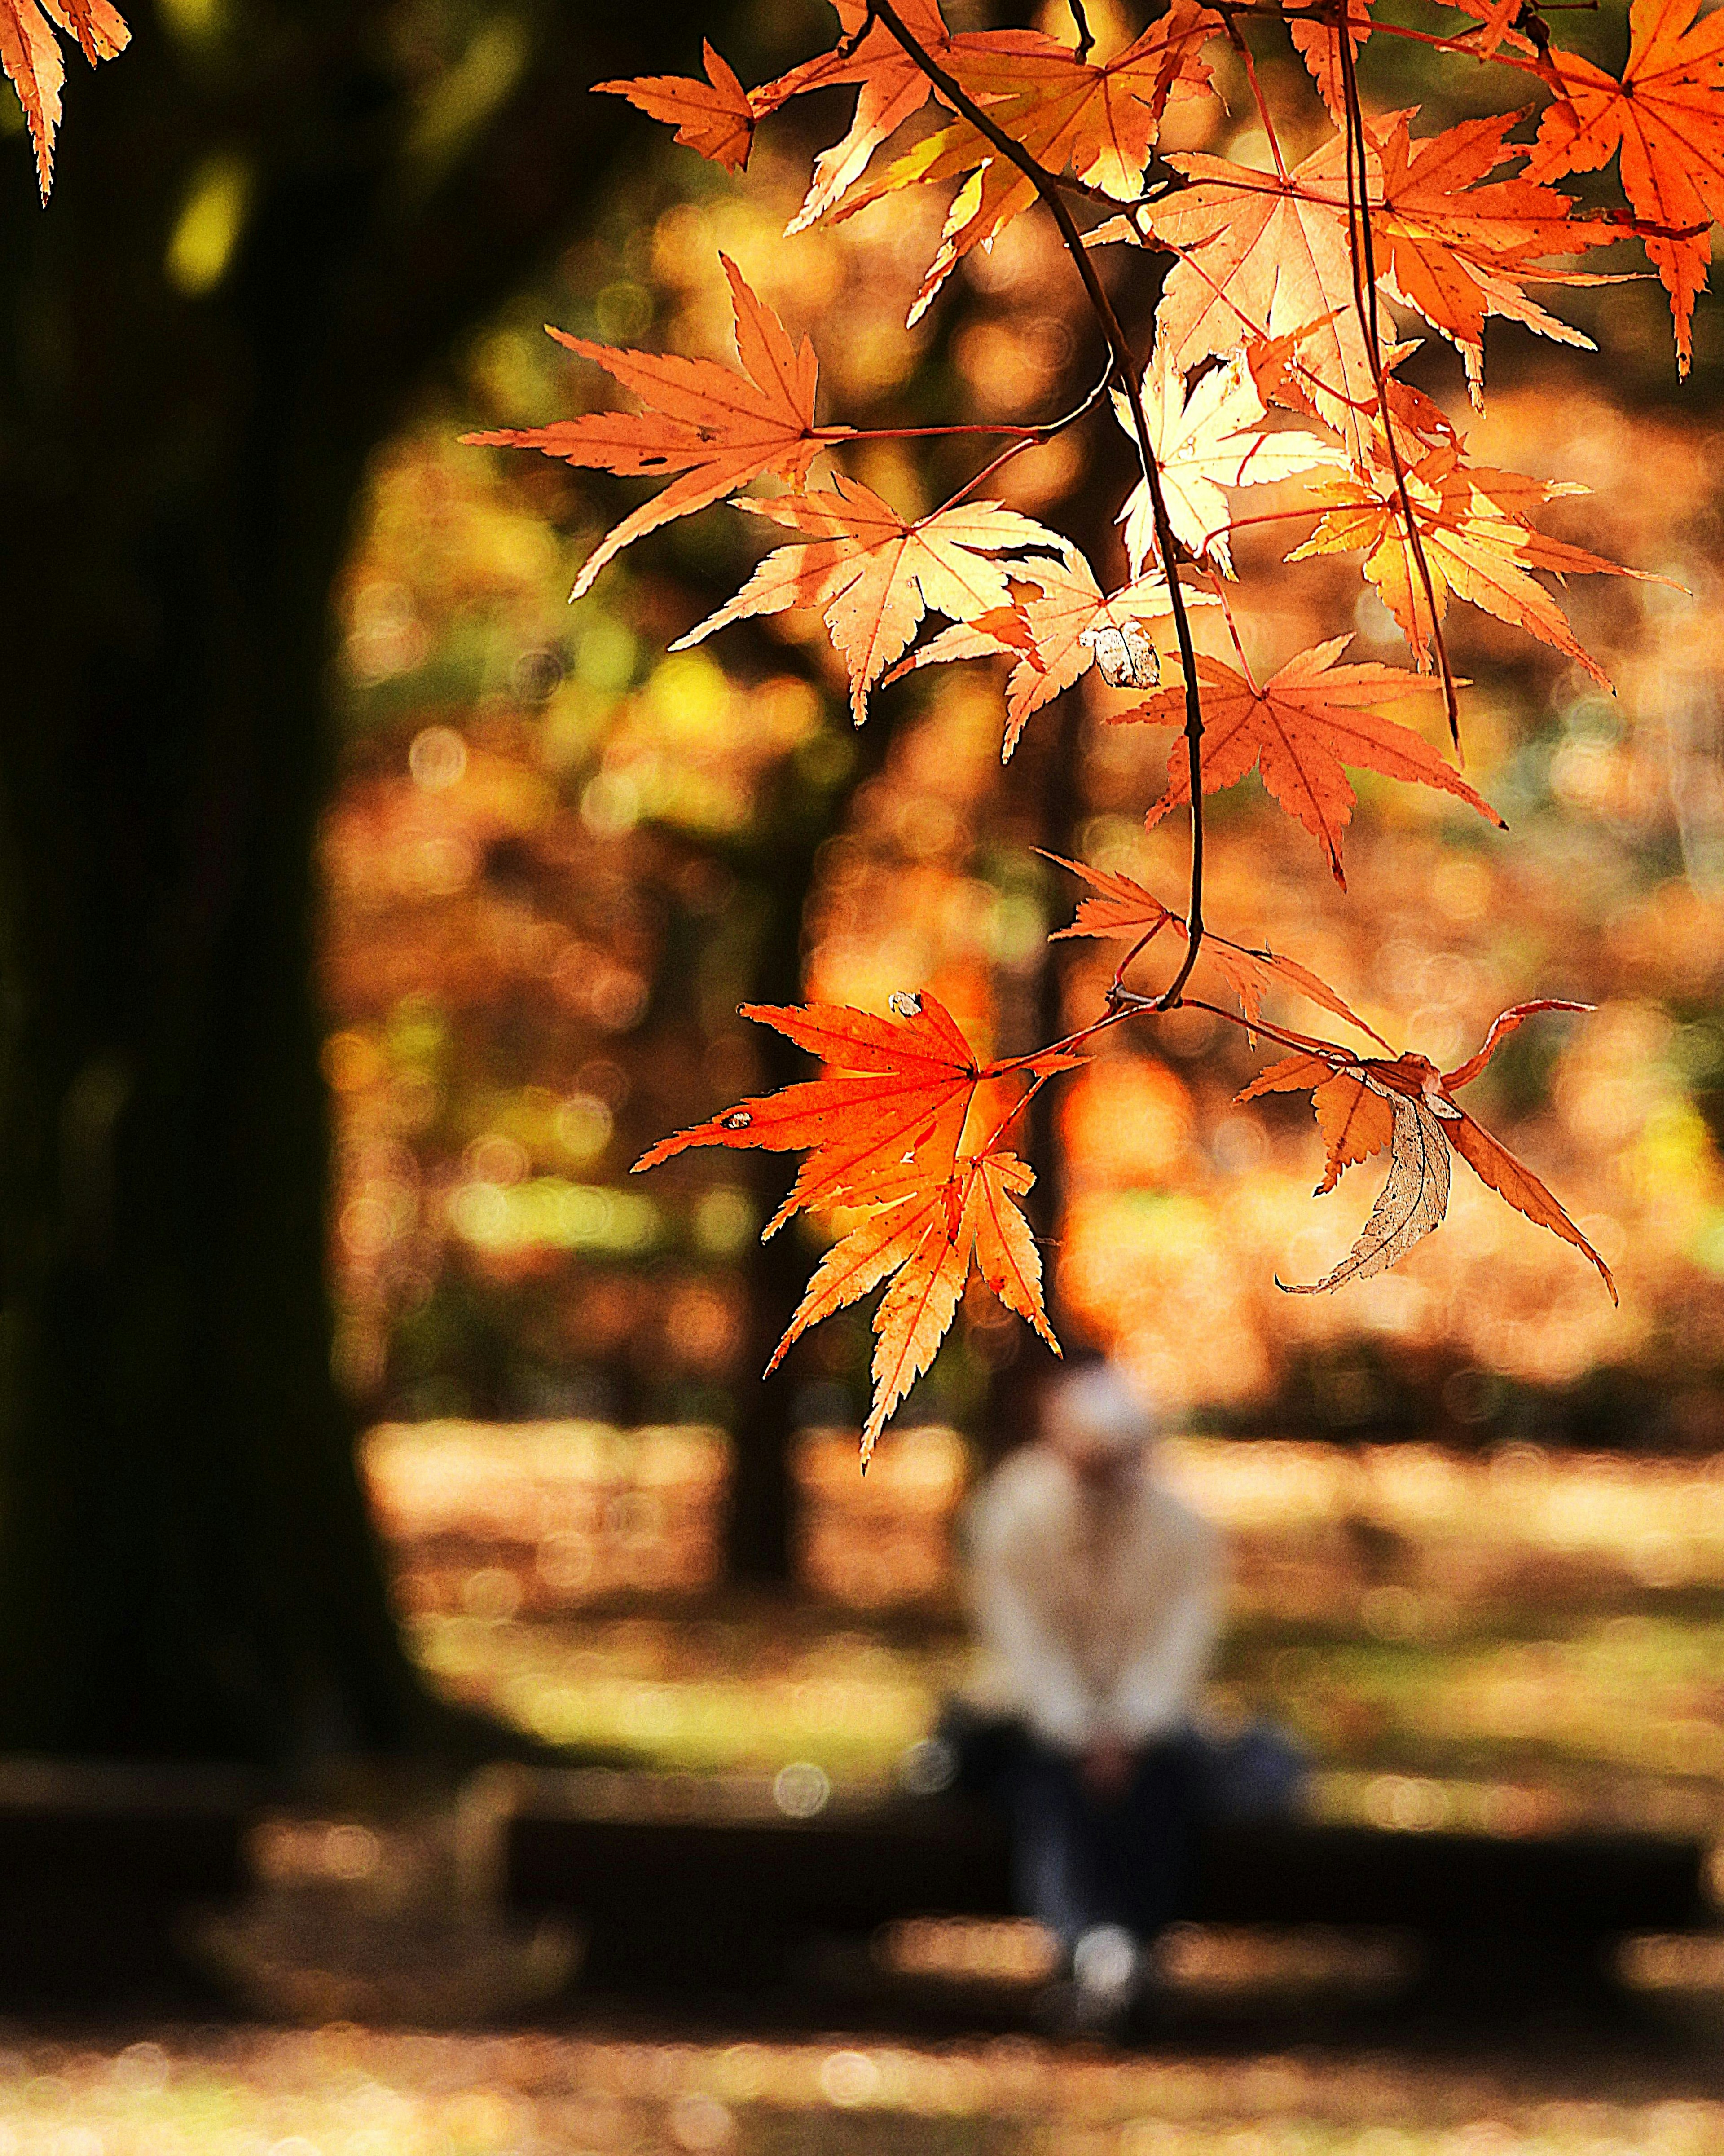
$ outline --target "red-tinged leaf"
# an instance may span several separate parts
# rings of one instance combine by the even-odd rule
[[[1122,872],[1101,871],[1039,849],[1044,858],[1071,871],[1098,894],[1080,901],[1072,925],[1051,935],[1049,941],[1080,937],[1119,936],[1147,940],[1167,927],[1182,943],[1187,937],[1186,921],[1143,886]],[[1380,1036],[1316,975],[1297,962],[1267,949],[1243,946],[1206,927],[1198,963],[1209,959],[1232,987],[1247,1018],[1256,1020],[1263,995],[1271,980],[1276,978],[1386,1047]]]
[[[1048,1322],[1043,1301],[1041,1257],[1029,1224],[1017,1204],[1034,1183],[1034,1170],[1012,1154],[988,1153],[970,1163],[967,1204],[976,1260],[983,1278],[1003,1306],[1029,1322],[1057,1356],[1062,1352]]]
[[[703,41],[703,59],[707,80],[664,75],[597,83],[594,91],[619,95],[650,116],[676,126],[675,140],[734,172],[746,167],[752,146],[756,117],[747,94],[732,69],[709,41]]]
[[[1176,921],[1183,938],[1185,923],[1142,885],[1122,872],[1104,871],[1038,848],[1046,860],[1076,875],[1098,895],[1080,899],[1072,924],[1051,934],[1049,940],[1107,936],[1139,937],[1154,932]]]
[[[1551,1011],[1563,1011],[1589,1014],[1595,1006],[1565,999],[1541,998],[1518,1004],[1500,1014],[1492,1024],[1484,1042],[1474,1054],[1453,1070],[1442,1074],[1441,1086],[1449,1094],[1477,1077],[1491,1060],[1503,1040],[1531,1016]]]
[[[907,647],[928,609],[964,622],[1011,605],[1009,579],[1026,573],[1024,561],[993,558],[1022,547],[1060,548],[1060,536],[992,501],[969,501],[909,523],[871,490],[841,474],[834,478],[834,490],[748,502],[743,506],[799,533],[798,541],[768,555],[736,596],[670,647],[686,649],[732,621],[800,607],[819,608],[849,675],[852,714],[858,726],[866,721],[870,692]]]
[[[1357,800],[1343,769],[1347,763],[1449,792],[1500,826],[1501,819],[1419,735],[1384,715],[1383,706],[1429,692],[1433,685],[1419,676],[1379,665],[1337,665],[1336,662],[1349,639],[1343,636],[1299,654],[1261,687],[1218,660],[1198,654],[1203,723],[1203,778],[1205,794],[1236,783],[1256,767],[1273,798],[1323,845],[1337,881],[1344,884],[1341,839]],[[1172,686],[1111,719],[1183,727],[1185,721],[1184,689]],[[1189,798],[1188,757],[1183,736],[1170,750],[1168,790],[1147,814],[1151,825]]]
[[[1615,1303],[1620,1301],[1609,1267],[1541,1180],[1463,1111],[1454,1122],[1444,1125],[1451,1143],[1485,1183],[1519,1212],[1579,1250],[1595,1266]]]
[[[1343,1052],[1322,1044],[1310,1052],[1296,1053],[1261,1071],[1235,1096],[1236,1102],[1242,1105],[1268,1092],[1308,1091],[1326,1081],[1327,1077],[1347,1060]]]
[[[794,346],[776,314],[757,297],[729,258],[721,257],[732,296],[741,373],[713,361],[613,350],[553,330],[550,333],[571,351],[606,370],[648,407],[643,413],[596,412],[538,429],[497,430],[464,435],[466,444],[531,448],[575,465],[631,475],[681,473],[662,493],[629,515],[602,541],[583,567],[570,597],[582,596],[606,564],[634,540],[674,519],[709,506],[769,473],[800,484],[821,449],[850,434],[849,428],[815,426],[816,358],[808,337]]]
[[[61,116],[64,69],[62,52],[52,24],[75,38],[86,59],[92,63],[115,56],[130,43],[130,28],[109,0],[0,0],[0,66],[17,92],[33,141],[39,190],[44,203],[51,192],[55,139]]]
[[[810,1327],[865,1295],[914,1255],[931,1229],[946,1219],[946,1188],[939,1184],[870,1214],[825,1253],[762,1375],[770,1377],[795,1341]]]
[[[1341,1071],[1325,1079],[1313,1089],[1313,1106],[1326,1147],[1326,1171],[1316,1194],[1324,1194],[1336,1187],[1344,1169],[1368,1158],[1392,1142],[1394,1125],[1393,1106],[1388,1093],[1374,1090],[1357,1071]]]
[[[1528,276],[1560,282],[1564,275],[1547,267],[1548,258],[1614,244],[1623,236],[1612,224],[1575,215],[1568,197],[1523,177],[1492,180],[1488,175],[1526,153],[1503,138],[1523,116],[1512,112],[1462,121],[1433,137],[1413,141],[1407,114],[1395,115],[1372,133],[1381,179],[1373,191],[1373,231],[1382,287],[1419,313],[1463,352],[1474,403],[1481,403],[1484,324],[1487,315],[1511,319],[1557,341],[1592,350],[1592,340],[1538,306],[1523,288]]]
[[[954,1022],[933,996],[895,998],[900,1018],[891,1021],[841,1006],[743,1007],[743,1015],[773,1027],[827,1063],[831,1075],[741,1102],[706,1123],[662,1140],[634,1163],[638,1173],[695,1145],[811,1151],[788,1199],[763,1232],[768,1237],[797,1212],[813,1204],[836,1204],[874,1178],[874,1198],[902,1194],[880,1187],[879,1178],[902,1168],[906,1154],[926,1153],[939,1180],[950,1174],[972,1096],[983,1075]]]
[[[1447,1148],[1460,1152],[1486,1183],[1525,1215],[1582,1251],[1595,1265],[1614,1300],[1618,1296],[1609,1268],[1542,1183],[1453,1101],[1453,1088],[1479,1075],[1501,1038],[1541,1009],[1583,1009],[1586,1007],[1553,1000],[1517,1006],[1501,1015],[1478,1054],[1446,1076],[1424,1056],[1411,1052],[1391,1060],[1360,1058],[1337,1045],[1277,1029],[1278,1038],[1298,1051],[1260,1074],[1237,1097],[1242,1102],[1270,1091],[1311,1090],[1326,1142],[1326,1173],[1318,1193],[1332,1189],[1345,1168],[1381,1148],[1385,1106],[1393,1118],[1391,1174],[1363,1233],[1342,1264],[1319,1282],[1289,1291],[1316,1292],[1380,1271],[1441,1221],[1450,1183]],[[1446,1149],[1434,1147],[1438,1133],[1448,1140]]]
[[[1700,13],[1699,0],[1634,0],[1629,13],[1630,51],[1621,81],[1580,56],[1564,53],[1555,63],[1563,95],[1547,110],[1526,172],[1538,181],[1600,168],[1618,153],[1623,188],[1640,218],[1665,230],[1644,236],[1644,245],[1670,298],[1680,374],[1687,375],[1691,360],[1691,319],[1695,299],[1706,283],[1711,256],[1710,228],[1724,208],[1724,15]]]

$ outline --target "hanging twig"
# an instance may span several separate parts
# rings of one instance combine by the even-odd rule
[[[1441,681],[1452,742],[1460,748],[1458,694],[1439,618],[1434,580],[1426,556],[1394,430],[1379,336],[1378,284],[1370,210],[1368,148],[1358,90],[1348,0],[1336,0],[1331,13],[1335,23],[1344,100],[1350,262],[1355,305],[1366,344],[1367,362],[1378,394],[1379,414],[1410,551],[1428,604],[1431,641]]]
[[[1086,62],[1094,43],[1083,0],[1066,0],[1078,33],[1075,55],[1080,63]]]
[[[1177,549],[1143,402],[1139,367],[1060,189],[1059,180],[993,121],[922,47],[888,0],[870,0],[863,23],[878,20],[952,107],[1028,179],[1052,215],[1112,354],[1112,371],[1126,398],[1166,578],[1185,685],[1186,738],[1191,782],[1190,942],[1185,959],[1165,998],[1171,1006],[1188,978],[1203,936],[1203,819],[1201,779],[1202,713],[1190,623],[1178,577]]]

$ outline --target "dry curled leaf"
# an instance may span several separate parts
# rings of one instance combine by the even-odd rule
[[[1619,1299],[1607,1264],[1540,1179],[1458,1105],[1452,1095],[1485,1069],[1501,1041],[1531,1016],[1552,1010],[1585,1012],[1590,1006],[1557,999],[1537,999],[1501,1013],[1479,1050],[1446,1074],[1415,1052],[1392,1059],[1361,1058],[1334,1044],[1282,1031],[1276,1036],[1297,1051],[1259,1075],[1238,1096],[1241,1103],[1270,1091],[1311,1091],[1326,1146],[1326,1169],[1317,1194],[1334,1189],[1345,1169],[1390,1145],[1390,1176],[1359,1238],[1341,1263],[1320,1281],[1288,1291],[1304,1293],[1326,1291],[1383,1270],[1442,1222],[1450,1184],[1449,1151],[1460,1152],[1485,1182],[1523,1215],[1572,1245],[1594,1265],[1614,1302]]]

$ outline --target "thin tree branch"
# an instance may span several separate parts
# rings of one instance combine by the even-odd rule
[[[1367,144],[1357,85],[1348,0],[1335,0],[1331,13],[1336,29],[1345,109],[1350,262],[1355,305],[1367,346],[1367,362],[1378,394],[1379,414],[1409,547],[1429,609],[1430,636],[1440,676],[1452,742],[1460,747],[1458,694],[1439,614],[1435,586],[1419,527],[1395,433],[1379,335],[1378,281],[1370,208]]]
[[[1115,311],[1054,176],[1000,127],[925,50],[905,24],[890,0],[868,0],[868,17],[882,23],[945,100],[1029,180],[1051,214],[1081,280],[1112,357],[1112,371],[1127,398],[1167,583],[1185,683],[1186,728],[1192,798],[1190,926],[1191,939],[1185,962],[1167,994],[1171,1005],[1188,977],[1203,935],[1203,817],[1201,779],[1201,749],[1203,726],[1190,623],[1178,582],[1177,550],[1143,402],[1139,367]]]

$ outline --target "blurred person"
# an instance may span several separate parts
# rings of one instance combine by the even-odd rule
[[[1001,1807],[1011,1825],[1013,1891],[1018,1907],[1055,1934],[1070,1972],[1060,1999],[1079,2025],[1101,2027],[1124,2017],[1142,1986],[1144,1943],[1183,1912],[1194,1826],[1204,1811],[1276,1809],[1285,1792],[1225,1787],[1228,1774],[1285,1782],[1290,1763],[1257,1744],[1213,1738],[1198,1727],[1203,1691],[1223,1617],[1224,1563],[1217,1531],[1157,1479],[1147,1407],[1117,1366],[1099,1359],[1061,1373],[1049,1387],[1035,1440],[1011,1455],[977,1492],[967,1523],[969,1586],[979,1634],[980,1667],[965,1699],[949,1708],[942,1729],[959,1786]]]

